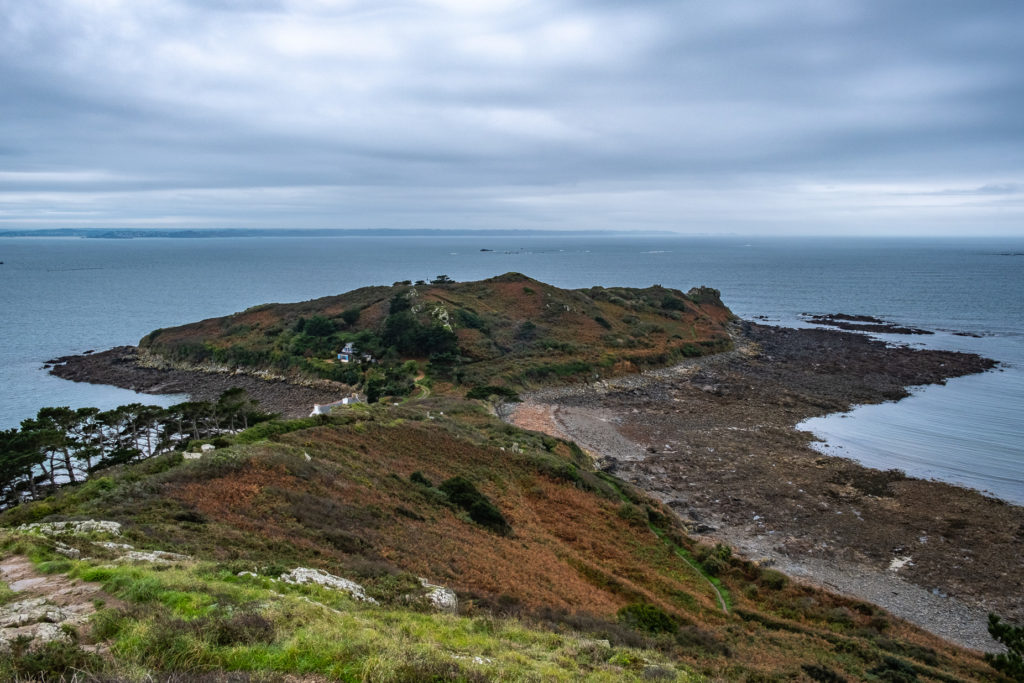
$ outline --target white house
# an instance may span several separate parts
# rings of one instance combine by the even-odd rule
[[[352,342],[348,342],[336,358],[341,362],[348,363],[355,359],[357,351]]]
[[[328,404],[315,404],[309,417],[313,417],[319,415],[326,415],[330,413],[332,408],[343,405],[350,405],[362,402],[358,395],[354,394],[342,399]]]

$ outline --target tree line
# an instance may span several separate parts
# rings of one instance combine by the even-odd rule
[[[0,509],[5,509],[22,502],[45,498],[62,485],[81,483],[94,472],[110,466],[142,460],[173,449],[189,442],[239,430],[274,417],[259,410],[257,402],[249,397],[245,389],[235,388],[224,392],[216,401],[183,402],[166,408],[135,403],[104,411],[94,408],[45,407],[35,417],[23,420],[19,428],[0,430]]]

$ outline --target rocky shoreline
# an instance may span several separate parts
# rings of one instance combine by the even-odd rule
[[[192,401],[211,401],[230,388],[243,388],[257,401],[262,409],[289,418],[305,417],[309,415],[314,404],[336,401],[349,394],[349,387],[333,382],[323,381],[307,384],[297,384],[278,378],[266,378],[238,372],[220,371],[216,372],[168,367],[149,367],[142,363],[138,349],[132,346],[121,346],[106,351],[58,358],[48,362],[52,375],[73,381],[109,385],[149,394],[187,394]]]
[[[823,455],[810,447],[813,436],[794,427],[808,417],[848,410],[853,404],[875,403],[907,396],[906,387],[988,370],[996,363],[972,354],[891,347],[862,335],[823,329],[789,329],[746,323],[736,330],[736,351],[689,361],[675,367],[588,385],[543,390],[524,396],[524,403],[505,407],[503,416],[514,424],[571,438],[596,456],[600,465],[654,494],[678,512],[696,535],[733,545],[743,553],[824,588],[870,600],[948,640],[977,650],[998,648],[985,629],[988,611],[1019,621],[1024,615],[1024,509],[964,488],[866,468],[850,460]]]

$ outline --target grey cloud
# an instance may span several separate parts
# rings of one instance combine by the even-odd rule
[[[110,3],[104,14],[85,1],[0,2],[0,222],[45,221],[45,212],[33,212],[25,191],[49,193],[60,223],[166,222],[309,227],[453,227],[576,226],[628,222],[667,229],[779,230],[811,231],[831,222],[823,197],[792,189],[820,185],[849,186],[861,203],[892,212],[887,199],[909,184],[938,196],[953,188],[1017,187],[1024,181],[1023,46],[1017,35],[1024,11],[1019,2],[945,3],[847,3],[805,0],[694,2],[520,2],[489,12],[481,4],[444,2],[352,3],[342,10],[300,0],[253,3],[187,1],[159,6]],[[927,210],[908,205],[890,219],[913,230],[936,221]],[[999,233],[1021,215],[978,216]],[[607,199],[603,213],[591,211],[580,197],[594,190]],[[855,231],[869,227],[835,221],[834,229]],[[636,193],[639,187],[657,192],[658,203]],[[837,216],[847,209],[829,193]],[[728,210],[730,202],[751,208],[741,213]],[[980,199],[1007,193],[977,191]],[[878,189],[863,195],[867,180]]]

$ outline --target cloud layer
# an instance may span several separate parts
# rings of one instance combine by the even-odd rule
[[[1024,5],[1016,0],[968,3],[807,0],[684,2],[619,2],[430,0],[398,2],[303,0],[236,1],[0,0],[0,227],[232,227],[652,229],[688,232],[1024,234],[1024,40]]]

